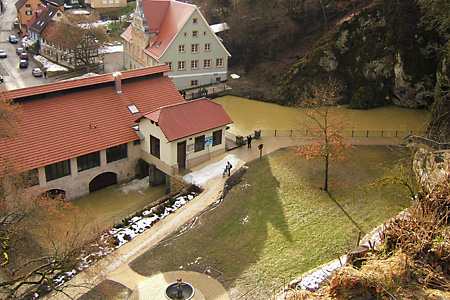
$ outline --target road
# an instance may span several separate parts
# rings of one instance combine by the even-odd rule
[[[4,2],[4,11],[0,16],[0,49],[6,50],[7,58],[0,58],[0,73],[4,79],[3,87],[9,90],[21,88],[29,86],[39,85],[45,83],[45,79],[42,77],[34,77],[31,72],[34,67],[38,67],[38,65],[30,55],[29,64],[28,68],[20,69],[19,66],[19,58],[16,52],[16,47],[21,47],[20,42],[20,38],[18,37],[17,30],[13,28],[13,22],[17,15],[15,6],[15,2],[11,0]],[[13,44],[8,41],[8,36],[13,33],[19,40],[19,44]]]

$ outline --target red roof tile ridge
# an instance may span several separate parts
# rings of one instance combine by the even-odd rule
[[[78,78],[47,84],[5,91],[7,96],[13,99],[42,94],[59,91],[70,89],[95,85],[114,81],[114,73],[109,73],[100,75],[82,78]],[[155,74],[169,71],[169,68],[165,64],[156,66],[131,70],[121,71],[121,78],[122,80]]]

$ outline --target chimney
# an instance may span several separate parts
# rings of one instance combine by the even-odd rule
[[[121,94],[122,92],[121,77],[121,73],[119,72],[114,72],[113,74],[114,78],[115,88],[117,94]]]

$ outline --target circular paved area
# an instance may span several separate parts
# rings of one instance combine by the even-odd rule
[[[181,278],[183,282],[186,282],[194,286],[195,294],[192,300],[231,300],[224,287],[216,280],[204,274],[191,271],[173,271],[171,272],[161,273],[149,278],[139,286],[133,293],[130,298],[130,300],[168,300],[165,296],[165,291],[168,285],[175,282]]]

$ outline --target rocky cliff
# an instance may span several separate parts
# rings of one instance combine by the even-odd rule
[[[349,104],[351,108],[365,109],[390,104],[411,108],[428,107],[433,101],[434,90],[438,79],[444,76],[442,70],[446,65],[434,55],[430,55],[429,49],[431,44],[440,42],[438,37],[432,33],[420,27],[421,11],[412,0],[404,1],[382,1],[378,4],[364,10],[350,20],[342,23],[335,34],[327,40],[322,39],[316,46],[314,51],[307,56],[299,59],[280,81],[282,87],[279,102],[288,103],[294,103],[304,86],[310,82],[325,76],[332,76],[344,83],[343,102]]]

